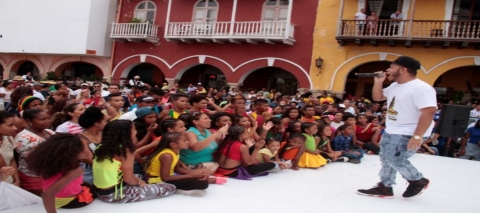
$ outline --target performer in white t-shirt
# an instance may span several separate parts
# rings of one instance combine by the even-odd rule
[[[433,87],[425,82],[416,78],[417,70],[421,67],[420,62],[410,57],[405,56],[401,56],[392,63],[386,72],[380,71],[383,76],[374,78],[374,84],[372,92],[373,101],[387,101],[386,129],[380,142],[380,159],[382,164],[382,168],[380,172],[380,181],[376,187],[369,189],[364,189],[358,190],[359,194],[364,195],[391,198],[393,197],[392,185],[394,185],[397,171],[410,183],[402,197],[408,198],[416,196],[420,194],[428,187],[429,182],[407,159],[414,155],[431,132],[434,124],[433,119],[437,109],[436,93]],[[384,80],[387,79],[394,82],[388,87],[382,90]]]

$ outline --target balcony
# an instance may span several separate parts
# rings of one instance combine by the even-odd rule
[[[480,21],[460,21],[428,20],[404,20],[400,21],[384,20],[372,21],[342,20],[336,38],[339,44],[343,46],[350,42],[355,44],[361,46],[365,43],[369,43],[373,46],[377,46],[381,43],[386,43],[390,46],[396,46],[396,44],[403,44],[407,47],[411,47],[414,43],[422,45],[426,48],[430,48],[433,45],[439,45],[443,48],[447,48],[451,46],[456,46],[461,49],[473,46],[476,50],[480,49]],[[361,29],[362,25],[367,26]]]
[[[261,21],[257,22],[178,22],[172,22],[168,23],[165,38],[167,41],[191,43],[196,42],[208,43],[209,42],[221,43],[230,42],[239,44],[242,42],[253,43],[251,44],[265,43],[272,44],[281,43],[289,45],[293,45],[295,41],[294,36],[294,25],[286,22],[266,22]]]
[[[110,38],[116,41],[121,42],[140,42],[144,41],[154,43],[156,44],[159,43],[158,32],[159,26],[149,23],[148,21],[144,23],[113,23]]]

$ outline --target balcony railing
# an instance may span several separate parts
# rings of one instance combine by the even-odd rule
[[[153,24],[148,22],[144,23],[113,23],[110,37],[115,40],[120,41],[131,41],[135,42],[146,41],[154,43],[159,43],[158,32],[159,26]]]
[[[458,21],[414,20],[410,29],[410,20],[393,21],[391,20],[366,21],[350,20],[342,20],[340,34],[337,36],[342,37],[357,37],[380,38],[417,38],[426,39],[452,39],[471,40],[480,39],[480,21]]]
[[[295,42],[294,37],[294,25],[286,22],[234,22],[232,25],[232,22],[174,22],[168,23],[165,37],[167,40],[178,41],[178,40],[186,42],[193,41],[197,41],[201,42],[210,40],[216,42],[230,41],[235,43],[243,41],[250,42],[250,43],[263,42],[270,43],[281,42],[292,45]]]

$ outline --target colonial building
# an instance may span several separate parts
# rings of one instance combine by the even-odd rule
[[[110,25],[115,19],[117,0],[64,0],[60,1],[54,0],[44,0],[40,1],[28,0],[2,1],[0,8],[0,72],[5,80],[16,75],[23,75],[30,71],[36,79],[45,77],[48,72],[55,72],[57,76],[71,77],[90,76],[109,76],[111,68],[110,60],[112,43],[109,37]]]
[[[139,74],[142,80],[151,83],[160,83],[166,81],[171,84],[176,81],[183,85],[190,83],[201,83],[210,87],[233,86],[241,86],[246,89],[274,88],[284,86],[292,88],[298,83],[300,87],[309,88],[313,87],[310,73],[313,37],[318,0],[256,0],[252,1],[232,0],[168,0],[162,1],[120,0],[119,19],[112,25],[111,38],[115,41],[112,74],[113,82],[123,81]]]
[[[312,60],[320,62],[311,64],[311,75],[314,89],[321,90],[328,90],[339,93],[345,92],[355,96],[370,95],[373,82],[372,78],[356,78],[354,73],[386,70],[391,62],[401,55],[408,55],[416,58],[422,63],[422,67],[417,76],[421,79],[435,86],[440,94],[450,91],[464,91],[480,90],[480,0],[328,0],[322,0],[318,7],[317,18],[314,35],[314,47]],[[363,7],[366,16],[362,18],[361,14],[356,17]]]

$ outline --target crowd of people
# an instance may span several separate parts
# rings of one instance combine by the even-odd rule
[[[365,154],[380,154],[379,142],[384,130],[387,110],[386,104],[374,103],[364,98],[347,97],[343,100],[326,92],[317,97],[306,89],[302,94],[287,95],[271,90],[241,92],[236,88],[217,90],[213,88],[207,90],[200,84],[183,89],[177,86],[159,85],[151,86],[140,81],[137,77],[121,85],[105,82],[86,83],[50,82],[32,81],[19,76],[10,81],[4,81],[0,89],[0,98],[4,104],[5,111],[0,111],[0,184],[12,184],[41,197],[47,213],[56,212],[55,208],[78,208],[90,204],[94,199],[114,203],[126,203],[164,197],[174,194],[194,196],[203,196],[210,184],[226,184],[227,177],[246,180],[287,169],[316,168],[341,162],[359,164]],[[480,136],[480,121],[468,130],[460,150],[461,154],[480,160],[478,148],[469,145],[478,143]],[[431,137],[423,143],[419,152],[435,155],[446,155],[445,139],[433,132]]]

